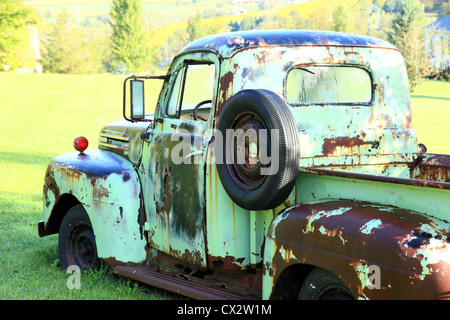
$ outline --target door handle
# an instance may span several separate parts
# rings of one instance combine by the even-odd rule
[[[204,151],[202,150],[199,150],[192,152],[185,156],[185,159],[198,155],[203,155]]]
[[[151,137],[153,134],[153,132],[143,132],[145,133],[141,134],[141,139],[145,141],[145,142],[149,142]]]

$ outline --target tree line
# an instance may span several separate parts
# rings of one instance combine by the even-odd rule
[[[206,19],[202,13],[198,13],[187,21],[186,25],[166,37],[164,41],[157,43],[153,39],[158,30],[150,28],[143,18],[143,6],[141,0],[113,0],[110,9],[106,24],[99,28],[93,28],[82,24],[76,16],[68,10],[62,10],[58,15],[56,23],[41,38],[41,54],[38,63],[42,64],[45,72],[64,73],[80,73],[84,74],[106,72],[127,74],[143,72],[154,73],[158,67],[166,67],[174,56],[188,43],[201,37],[220,32],[260,29],[307,29],[326,30],[364,34],[384,39],[394,44],[403,54],[407,67],[411,91],[421,80],[432,72],[425,55],[425,36],[423,28],[426,24],[424,12],[431,12],[440,17],[450,14],[450,7],[447,0],[359,0],[329,1],[319,0],[288,7],[275,13],[246,14],[239,17],[230,17],[227,23],[219,23],[212,19]],[[30,26],[38,23],[41,19],[32,8],[25,6],[23,0],[0,0],[0,67],[6,65],[12,70],[21,66],[31,65],[36,59],[28,49]]]

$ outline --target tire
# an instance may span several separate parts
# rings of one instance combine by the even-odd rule
[[[275,208],[283,202],[290,194],[295,184],[298,173],[300,150],[300,140],[296,122],[287,104],[275,93],[268,90],[243,90],[231,97],[224,107],[219,117],[217,127],[221,134],[223,142],[219,153],[216,148],[216,164],[219,177],[225,190],[232,200],[241,207],[250,210],[266,210]],[[248,133],[253,129],[257,134],[257,140],[248,138],[238,139]],[[266,129],[268,140],[261,139],[261,129]],[[266,152],[267,158],[261,157],[261,150],[266,142]],[[229,135],[228,132],[238,133],[240,128],[244,134],[233,136]],[[279,140],[271,134],[278,130]],[[278,167],[275,160],[274,156],[278,156]],[[274,147],[275,154],[269,152]]]
[[[323,269],[315,268],[309,273],[304,282],[300,290],[298,297],[299,300],[354,300],[354,299],[351,293],[337,276]]]
[[[94,235],[91,223],[87,214],[82,205],[78,205],[71,208],[66,214],[61,223],[58,240],[59,254],[61,264],[63,269],[67,270],[70,265],[77,265],[82,270],[95,269],[99,269],[101,262],[97,254],[97,249]]]

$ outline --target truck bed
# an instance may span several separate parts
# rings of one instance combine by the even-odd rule
[[[296,199],[297,203],[327,200],[332,199],[345,199],[361,201],[367,201],[404,208],[436,217],[447,221],[450,220],[450,155],[428,154],[422,154],[410,162],[375,164],[300,168],[299,175],[296,186]]]
[[[307,169],[312,171],[323,172],[329,171],[336,172],[336,175],[346,175],[356,177],[381,180],[385,181],[389,180],[393,182],[433,186],[441,188],[445,188],[450,181],[450,155],[440,154],[424,154],[413,158],[412,161],[375,164],[351,165],[316,167],[308,167]]]

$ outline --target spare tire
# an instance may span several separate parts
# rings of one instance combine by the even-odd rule
[[[225,190],[232,200],[241,207],[250,210],[265,210],[274,208],[279,205],[288,197],[292,190],[298,174],[300,151],[300,139],[295,120],[289,107],[280,96],[269,90],[257,90],[251,89],[238,92],[228,100],[219,116],[217,127],[221,134],[223,141],[222,145],[216,145],[215,157],[218,174]]]

